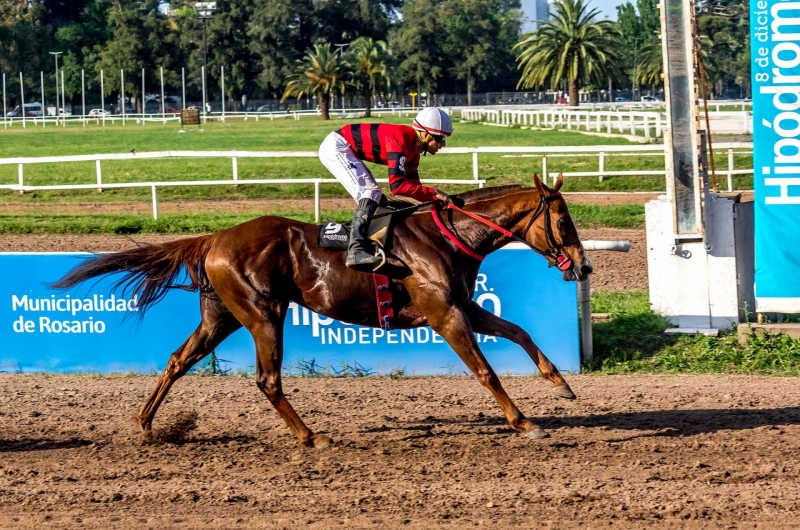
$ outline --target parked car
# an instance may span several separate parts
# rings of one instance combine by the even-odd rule
[[[567,101],[564,97],[556,99],[556,104],[559,105],[567,105]]]
[[[112,114],[111,113],[103,109],[93,109],[87,114],[91,117],[98,117],[109,116]]]
[[[259,106],[256,110],[258,112],[269,112],[273,110],[271,105],[267,104]]]
[[[624,102],[630,102],[631,100],[627,98],[623,97],[615,97],[613,101],[619,103]]]
[[[650,95],[646,95],[641,97],[641,102],[652,103],[657,103],[662,102],[664,101],[655,96]]]
[[[42,115],[42,108],[40,103],[25,103],[24,106],[24,113],[25,117],[38,117]],[[7,117],[22,117],[22,110],[18,104],[15,108],[8,112]]]

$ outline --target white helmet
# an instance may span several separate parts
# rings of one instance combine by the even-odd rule
[[[450,136],[453,131],[453,126],[449,115],[441,109],[437,107],[426,107],[417,114],[412,126],[416,130],[434,135]]]

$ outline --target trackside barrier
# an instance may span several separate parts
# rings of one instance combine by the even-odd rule
[[[175,289],[151,309],[141,324],[133,317],[138,309],[138,299],[111,287],[120,276],[114,276],[66,291],[55,291],[46,287],[92,253],[0,253],[0,274],[14,275],[16,281],[0,283],[0,338],[5,346],[0,362],[0,371],[113,372],[149,372],[163,370],[170,352],[194,330],[200,315],[197,306],[198,294]],[[581,362],[592,357],[590,286],[589,279],[577,285],[562,280],[562,274],[523,244],[513,243],[487,257],[476,280],[474,301],[480,306],[523,327],[561,372],[579,372]],[[344,324],[312,312],[292,303],[285,323],[285,368],[303,360],[336,367],[357,362],[382,374],[401,367],[409,374],[443,374],[462,373],[464,366],[441,337],[429,328],[388,331]],[[534,367],[519,347],[504,339],[477,334],[475,338],[498,373],[533,374]],[[240,330],[215,350],[234,370],[251,371],[255,356],[251,337]],[[586,250],[628,250],[628,241],[582,241]],[[578,302],[581,310],[580,329],[582,349],[578,343]]]
[[[239,180],[238,175],[238,160],[242,158],[315,158],[318,154],[314,151],[289,152],[285,151],[163,151],[155,152],[78,155],[49,157],[23,157],[0,159],[0,165],[18,165],[18,184],[0,185],[0,189],[7,189],[21,192],[43,190],[94,189],[98,190],[129,187],[150,187],[153,191],[154,217],[158,217],[156,191],[158,187],[177,186],[248,184],[289,184],[306,183],[315,185],[315,211],[319,212],[319,186],[324,183],[334,183],[335,179],[251,179]],[[568,172],[563,174],[564,178],[583,177],[597,177],[601,183],[606,176],[621,176],[666,175],[665,170],[653,170],[615,171],[605,169],[605,162],[608,156],[663,156],[663,145],[608,145],[604,146],[567,146],[545,147],[510,146],[503,147],[447,148],[441,150],[441,154],[471,154],[473,167],[472,180],[434,179],[425,181],[434,184],[473,184],[483,188],[485,180],[480,179],[479,153],[503,154],[509,156],[542,156],[542,175],[547,175],[547,180],[556,178],[558,173],[547,171],[547,157],[566,156],[598,156],[598,172]],[[126,160],[176,158],[231,158],[232,180],[113,183],[103,183],[101,162],[105,160]],[[28,164],[82,162],[95,161],[96,185],[62,185],[32,186],[24,184],[24,166]],[[727,176],[728,191],[733,191],[733,175],[753,174],[753,169],[734,169],[734,149],[752,151],[752,143],[723,143],[716,146],[717,151],[728,152],[728,170],[719,169],[716,173]]]

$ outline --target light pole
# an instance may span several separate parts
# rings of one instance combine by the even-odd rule
[[[344,44],[335,44],[333,45],[339,48],[339,54],[340,62],[343,54],[343,49],[350,45],[348,43]],[[343,113],[345,110],[345,97],[343,93],[342,95],[342,107]]]
[[[59,105],[58,100],[59,95],[58,78],[58,56],[64,52],[48,52],[52,55],[54,55],[55,63],[55,69],[56,91],[56,101],[55,110],[56,122],[58,122],[58,116],[59,114],[58,109]],[[42,102],[43,107],[44,106],[45,102]]]
[[[205,77],[207,70],[207,20],[212,17],[216,9],[216,2],[195,2],[195,8],[203,22],[203,44],[204,52],[203,85],[205,88],[206,81]],[[206,113],[205,102],[203,112]]]

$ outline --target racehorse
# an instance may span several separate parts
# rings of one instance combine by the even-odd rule
[[[344,253],[318,247],[319,226],[273,216],[263,216],[214,234],[164,243],[88,258],[52,286],[66,289],[92,278],[122,272],[122,278],[117,284],[138,294],[140,313],[161,299],[172,288],[200,291],[201,322],[194,332],[171,356],[152,393],[141,408],[136,418],[146,437],[151,432],[153,417],[172,385],[232,333],[243,326],[252,334],[256,348],[256,383],[303,446],[324,447],[333,442],[328,436],[312,433],[289,403],[282,389],[283,328],[288,306],[292,301],[319,314],[351,324],[380,327],[372,275],[347,269]],[[542,438],[550,435],[525,417],[509,398],[476,342],[474,332],[509,339],[524,349],[561,398],[576,398],[565,379],[521,327],[498,317],[472,301],[481,258],[515,240],[525,243],[561,270],[565,281],[583,280],[593,272],[560,189],[563,182],[561,174],[551,189],[534,176],[535,188],[512,186],[478,189],[455,196],[457,205],[443,208],[440,203],[418,209],[395,227],[388,261],[408,272],[392,279],[394,327],[401,329],[428,326],[442,336],[477,378],[493,394],[511,426],[531,438]]]

